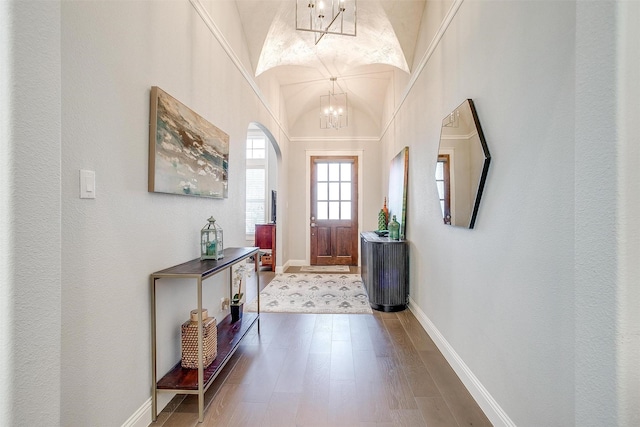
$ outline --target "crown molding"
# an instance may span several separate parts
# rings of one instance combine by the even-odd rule
[[[376,142],[376,143],[380,141],[380,138],[376,137],[350,136],[324,137],[318,136],[320,137],[290,137],[289,140],[291,142]]]
[[[451,140],[470,139],[479,134],[475,130],[467,134],[461,135],[442,135],[441,134],[440,139],[445,140]]]
[[[289,135],[283,126],[278,116],[274,113],[252,75],[246,68],[210,15],[200,0],[189,0],[191,4],[213,36],[219,43],[227,55],[250,86],[260,101],[279,128],[282,133],[289,139]]]
[[[246,68],[210,15],[200,0],[189,0],[191,4],[213,36],[218,41],[225,52],[242,75],[285,137],[291,142],[320,141],[334,141],[338,142],[349,141],[381,141],[389,130],[401,108],[408,97],[430,58],[433,54],[464,0],[455,0],[445,16],[441,24],[411,77],[393,113],[384,127],[379,137],[326,138],[306,137],[290,137],[279,118],[272,109],[257,84],[253,76]]]
[[[425,67],[444,35],[464,0],[455,0],[449,9],[428,47],[411,77],[393,113],[384,127],[380,136],[381,141],[395,120],[396,117]]]

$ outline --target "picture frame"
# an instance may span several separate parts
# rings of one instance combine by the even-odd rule
[[[407,205],[408,185],[409,147],[405,147],[392,159],[390,167],[388,203],[389,215],[390,219],[394,214],[397,221],[400,225],[399,235],[401,240],[404,240],[406,236],[406,219]]]
[[[228,197],[229,135],[218,128],[157,86],[152,86],[150,93],[149,152],[148,191],[153,192],[222,199]]]

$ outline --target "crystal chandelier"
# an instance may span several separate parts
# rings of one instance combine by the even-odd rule
[[[296,29],[302,31],[315,32],[315,45],[323,38],[325,34],[345,35],[356,36],[356,0],[296,0]]]
[[[348,118],[347,97],[347,93],[335,93],[335,83],[337,79],[336,77],[331,77],[332,89],[328,95],[320,96],[320,129],[339,129],[348,125]]]

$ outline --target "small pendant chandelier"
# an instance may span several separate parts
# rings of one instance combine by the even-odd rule
[[[335,83],[337,79],[336,77],[331,77],[332,88],[328,95],[320,96],[320,129],[339,129],[348,126],[348,116],[347,93],[335,93]]]

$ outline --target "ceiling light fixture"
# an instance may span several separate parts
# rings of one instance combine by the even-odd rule
[[[320,129],[339,129],[348,126],[348,118],[347,93],[335,93],[335,83],[337,79],[336,77],[331,77],[332,89],[328,95],[320,96]]]
[[[315,45],[327,34],[356,36],[356,0],[296,0],[296,30],[315,32]]]

